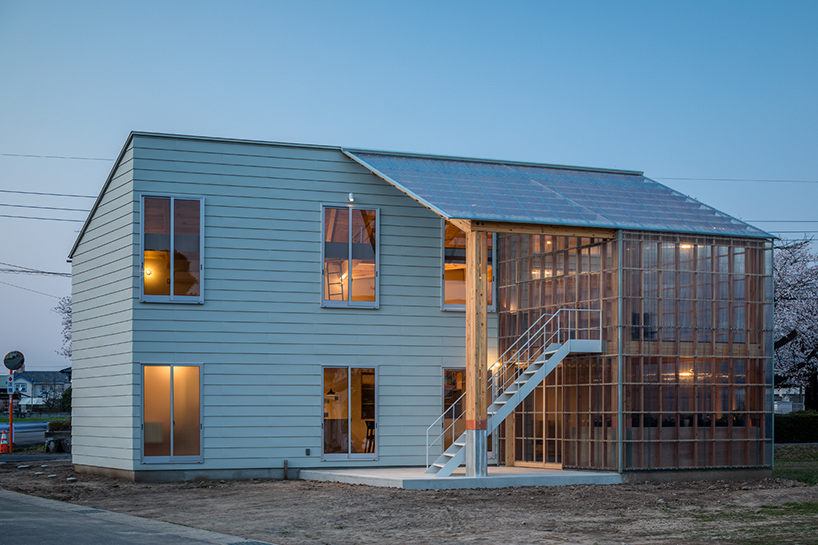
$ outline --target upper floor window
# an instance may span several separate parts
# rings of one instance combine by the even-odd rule
[[[377,308],[379,299],[379,281],[378,274],[379,252],[379,240],[378,209],[365,209],[352,206],[346,207],[323,206],[322,211],[322,254],[323,261],[322,306],[337,307]]]
[[[443,299],[442,309],[447,310],[465,310],[466,298],[466,238],[465,233],[453,224],[443,220],[443,249],[442,253],[443,263]],[[490,312],[495,310],[494,302],[493,259],[494,234],[489,234],[487,259],[488,267],[488,289],[487,300]]]
[[[198,198],[163,196],[143,196],[142,201],[142,289],[141,300],[147,302],[176,302],[203,303],[202,279],[203,275],[203,200]]]

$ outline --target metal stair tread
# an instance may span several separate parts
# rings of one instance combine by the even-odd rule
[[[489,382],[489,400],[492,395],[492,390],[502,388],[502,393],[494,393],[494,398],[487,410],[489,433],[495,429],[523,400],[537,385],[558,366],[568,354],[602,353],[603,340],[593,339],[571,339],[572,332],[578,333],[584,331],[583,326],[576,324],[576,317],[572,328],[571,313],[590,312],[602,313],[597,309],[561,309],[552,315],[536,331],[533,327],[546,317],[539,318],[511,347],[515,346],[528,335],[528,339],[522,348],[515,350],[508,359],[500,358],[495,365],[501,364],[499,374],[493,374]],[[451,475],[455,468],[464,462],[465,443],[463,434],[450,445],[426,471],[439,477]],[[567,327],[561,327],[558,315],[568,314]],[[511,384],[505,386],[503,377],[506,373],[514,375]],[[547,326],[556,318],[556,331],[547,330]],[[562,342],[558,342],[566,337],[560,331],[566,331],[569,338]],[[601,324],[596,327],[601,338]],[[427,457],[429,452],[427,443]]]

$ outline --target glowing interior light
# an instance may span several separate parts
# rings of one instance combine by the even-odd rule
[[[145,271],[145,276],[151,276],[152,274],[152,269],[148,268],[146,268]]]
[[[348,276],[347,273],[343,273],[341,277],[341,280],[345,280],[347,277]]]
[[[693,245],[692,244],[688,244],[684,243],[686,244],[680,244],[680,248],[683,249],[692,249],[693,247]]]

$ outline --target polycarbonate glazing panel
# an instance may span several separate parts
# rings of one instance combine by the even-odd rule
[[[405,192],[449,218],[611,228],[767,238],[771,235],[643,176],[625,173],[588,171],[546,166],[508,164],[468,160],[407,156],[366,152],[351,152],[352,156]]]

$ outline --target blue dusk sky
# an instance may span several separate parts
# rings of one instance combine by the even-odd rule
[[[0,269],[18,267],[70,273],[66,258],[81,225],[81,220],[97,195],[130,130],[315,144],[639,170],[647,176],[787,239],[818,232],[818,1],[557,2],[390,2],[22,1],[0,0]],[[54,352],[60,347],[60,318],[50,310],[70,289],[69,278],[0,273],[0,351],[22,350],[30,370],[52,370],[69,364]]]

